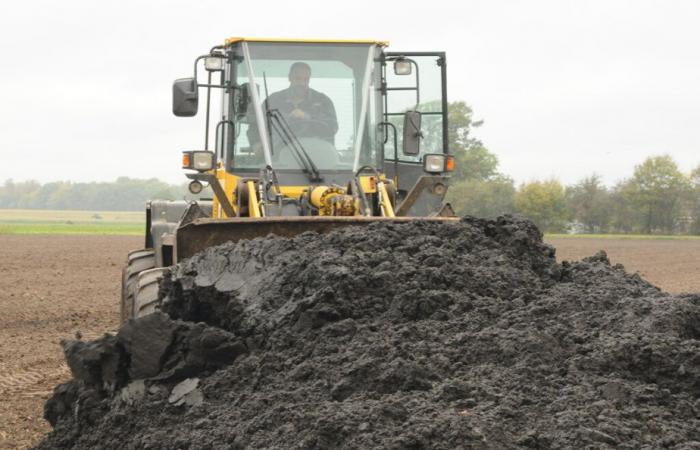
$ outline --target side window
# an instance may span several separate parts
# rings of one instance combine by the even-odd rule
[[[397,153],[399,161],[420,162],[424,154],[443,152],[442,67],[439,55],[429,56],[411,56],[407,53],[406,58],[413,60],[415,64],[410,75],[395,75],[392,61],[387,62],[385,78],[387,87],[386,106],[386,120],[396,126],[397,132]],[[420,154],[415,156],[403,155],[403,125],[404,113],[409,110],[416,110],[422,113],[421,131],[423,135]],[[393,132],[390,128],[387,133],[388,137],[385,147],[385,159],[394,160]],[[415,89],[417,79],[419,83],[419,90]]]

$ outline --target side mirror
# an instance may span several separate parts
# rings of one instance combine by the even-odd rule
[[[247,114],[250,101],[249,83],[244,83],[240,85],[238,90],[236,100],[235,99],[236,114],[238,119],[241,120],[245,118]]]
[[[420,141],[423,137],[421,130],[421,113],[417,111],[406,111],[404,115],[403,134],[403,155],[414,156],[420,154]]]
[[[197,84],[194,78],[176,79],[173,85],[173,112],[175,116],[182,117],[189,117],[197,115],[198,105],[198,93]]]
[[[237,119],[243,123],[249,123],[250,120],[253,120],[249,114],[248,108],[252,102],[251,89],[251,84],[247,82],[240,85],[234,98]],[[258,84],[254,83],[258,96],[260,96],[260,88]]]

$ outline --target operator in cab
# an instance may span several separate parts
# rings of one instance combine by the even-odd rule
[[[285,120],[298,138],[309,137],[321,139],[333,145],[338,128],[336,113],[333,103],[328,96],[309,87],[311,75],[311,67],[303,62],[295,62],[290,68],[288,77],[290,84],[286,89],[270,94],[263,104],[263,111],[272,111],[277,110]],[[248,136],[251,142],[259,141],[257,126],[252,125],[248,130]]]

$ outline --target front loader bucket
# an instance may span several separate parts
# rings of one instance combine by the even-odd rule
[[[418,221],[435,222],[452,222],[459,219],[455,217],[355,217],[331,216],[314,216],[280,217],[276,216],[260,218],[232,218],[222,219],[200,218],[185,224],[176,231],[176,260],[180,261],[193,255],[209,247],[227,242],[266,236],[270,234],[287,237],[293,237],[307,231],[314,231],[320,233],[325,233],[343,227],[355,225],[365,225],[377,222],[405,223]]]

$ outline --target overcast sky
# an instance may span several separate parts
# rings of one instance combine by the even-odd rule
[[[569,184],[595,172],[609,185],[632,174],[633,167],[649,156],[667,153],[687,172],[700,164],[700,1],[580,1],[441,1],[419,2],[361,1],[341,2],[319,1],[43,1],[28,2],[2,2],[0,9],[0,99],[0,181],[7,179],[110,181],[119,176],[156,177],[173,183],[186,181],[180,166],[180,150],[203,147],[203,118],[175,118],[171,112],[171,88],[173,79],[191,76],[193,59],[231,36],[372,39],[391,41],[390,50],[447,51],[449,101],[466,100],[485,123],[475,134],[499,157],[501,170],[519,182],[552,177]]]

